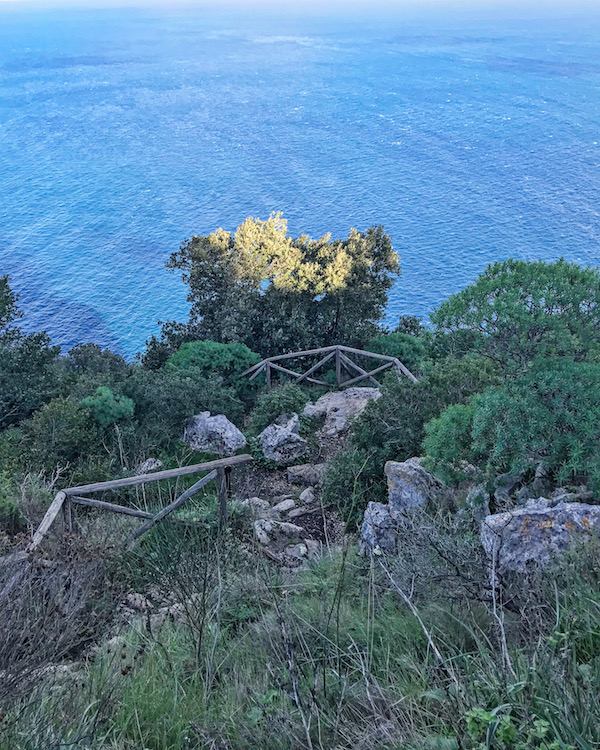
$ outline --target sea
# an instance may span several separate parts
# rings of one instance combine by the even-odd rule
[[[490,262],[507,258],[567,260],[595,267],[600,261],[600,7],[576,8],[565,3],[546,13],[542,6],[499,10],[436,5],[347,8],[324,3],[309,10],[291,5],[233,5],[45,6],[24,2],[0,2],[0,275],[8,274],[20,300],[26,331],[45,330],[66,351],[79,342],[95,342],[133,358],[162,321],[187,318],[186,288],[180,277],[164,269],[167,258],[189,236],[237,227],[247,216],[266,218],[274,211],[282,211],[292,234],[346,236],[351,227],[363,230],[374,224],[386,227],[401,258],[402,274],[390,295],[386,321],[392,327],[402,313],[426,317],[440,302],[475,279]]]

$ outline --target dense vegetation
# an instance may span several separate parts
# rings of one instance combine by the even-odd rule
[[[405,316],[391,332],[379,324],[400,263],[383,228],[351,233],[346,240],[290,238],[280,215],[264,221],[249,219],[233,234],[222,230],[186,241],[168,264],[188,282],[191,311],[188,323],[168,323],[135,363],[88,343],[61,354],[44,333],[26,335],[20,330],[18,301],[6,277],[0,279],[0,550],[18,549],[60,486],[130,474],[148,457],[172,466],[197,460],[181,439],[186,420],[202,411],[225,414],[252,438],[283,412],[299,411],[322,390],[290,385],[265,393],[259,378],[251,384],[239,375],[265,355],[341,342],[401,358],[420,380],[416,383],[387,376],[380,397],[353,424],[346,448],[329,463],[323,501],[336,508],[352,532],[370,500],[385,500],[384,462],[424,455],[427,466],[453,488],[452,500],[427,512],[406,534],[400,555],[392,559],[361,558],[347,542],[292,576],[256,553],[236,512],[226,534],[216,528],[210,492],[195,511],[204,521],[202,528],[158,527],[128,553],[118,545],[131,526],[84,514],[82,536],[48,540],[45,556],[31,561],[27,580],[16,587],[0,609],[0,750],[94,748],[172,750],[187,748],[389,748],[590,750],[600,745],[600,612],[598,544],[591,543],[554,562],[551,573],[536,570],[513,583],[509,601],[490,587],[474,516],[464,500],[474,484],[490,489],[499,473],[518,474],[525,483],[541,472],[554,487],[586,484],[597,499],[600,487],[600,272],[573,264],[509,261],[492,265],[469,287],[440,305],[429,325]],[[168,488],[119,498],[121,502],[164,503]],[[144,600],[138,616],[121,612],[128,593]],[[12,572],[0,566],[0,590]]]

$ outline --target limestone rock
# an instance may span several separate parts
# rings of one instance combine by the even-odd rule
[[[212,417],[208,411],[194,416],[187,425],[184,432],[184,442],[194,451],[213,453],[224,456],[230,456],[246,446],[246,439],[239,429],[223,415],[216,415]]]
[[[371,400],[377,400],[381,395],[379,388],[356,387],[336,392],[329,392],[322,396],[313,404],[307,404],[302,415],[313,418],[325,418],[323,429],[324,434],[332,437],[340,435],[348,429],[352,420],[361,414]]]
[[[158,470],[162,468],[163,464],[161,460],[150,457],[139,464],[135,470],[136,475],[142,475],[150,473]]]
[[[304,505],[312,505],[315,501],[315,495],[314,491],[312,487],[308,487],[300,494],[299,499],[300,503]]]
[[[306,545],[302,542],[297,544],[286,547],[284,551],[287,556],[297,559],[302,559],[308,557],[308,549]]]
[[[254,530],[257,541],[264,546],[274,547],[274,551],[280,550],[292,543],[298,542],[305,534],[305,530],[301,527],[291,523],[278,521],[273,519],[258,519],[254,524]]]
[[[271,507],[271,511],[274,513],[282,514],[292,510],[295,508],[295,502],[292,498],[288,498],[281,501],[275,505]]]
[[[561,502],[552,507],[551,502],[544,498],[530,501],[526,507],[503,513],[488,516],[482,521],[480,531],[482,544],[496,572],[500,574],[510,571],[525,572],[529,563],[545,565],[549,562],[552,554],[566,550],[575,539],[586,540],[600,529],[600,507],[581,503],[567,503]]]
[[[275,423],[268,426],[259,436],[260,448],[265,458],[281,465],[286,465],[295,461],[307,452],[308,448],[307,442],[299,435],[299,418],[296,413],[290,417],[283,415]]]
[[[360,554],[374,555],[395,554],[397,549],[397,522],[393,511],[390,506],[375,502],[369,502],[364,514],[360,537]]]
[[[253,497],[241,501],[240,506],[248,510],[253,517],[258,518],[264,518],[269,516],[273,512],[268,501],[257,497]]]
[[[319,464],[307,464],[292,466],[287,469],[287,481],[292,484],[302,484],[310,486],[319,486],[323,484],[326,467],[325,463]]]
[[[388,485],[388,497],[390,508],[394,511],[401,511],[425,507],[428,501],[438,499],[443,491],[443,484],[431,474],[421,467],[420,458],[412,458],[402,462],[388,461],[385,465],[384,470]]]

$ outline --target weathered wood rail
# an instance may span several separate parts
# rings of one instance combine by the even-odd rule
[[[376,386],[380,385],[374,376],[389,369],[395,371],[398,377],[405,376],[416,383],[417,379],[403,363],[398,358],[357,349],[341,345],[334,345],[326,347],[290,353],[267,358],[245,371],[241,376],[249,376],[251,381],[264,372],[267,388],[272,388],[273,373],[281,373],[292,376],[296,383],[307,382],[332,388],[332,384],[313,376],[318,370],[327,365],[335,358],[336,384],[338,388],[345,388],[367,380]],[[284,361],[322,355],[326,355],[304,372],[298,372],[280,364]],[[369,372],[354,362],[350,355],[359,356],[376,360],[382,363]]]
[[[67,488],[58,492],[27,547],[27,552],[31,552],[37,548],[62,510],[65,529],[71,531],[73,524],[73,505],[82,505],[100,510],[123,514],[144,519],[144,523],[129,536],[126,543],[130,545],[153,526],[166,518],[209,482],[216,481],[219,508],[218,515],[219,526],[223,528],[227,519],[227,503],[231,493],[231,472],[233,468],[252,461],[252,456],[246,454],[178,468],[102,482]],[[204,472],[209,472],[184,492],[175,500],[155,514],[129,507],[85,497],[85,495],[97,492],[104,492]],[[195,522],[172,518],[167,520],[192,526]]]

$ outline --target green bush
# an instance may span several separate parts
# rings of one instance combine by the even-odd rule
[[[63,470],[68,467],[72,469],[80,460],[99,453],[101,449],[100,433],[88,410],[78,404],[60,396],[44,406],[30,418],[22,423],[22,432],[25,466],[34,470],[43,470],[50,473],[61,467]]]
[[[224,380],[236,379],[243,372],[260,361],[260,356],[241,343],[232,343],[224,344],[206,340],[184,343],[181,348],[170,356],[165,365],[166,370],[192,370],[200,376],[220,375]]]
[[[543,360],[535,363],[530,371],[499,386],[490,387],[467,406],[452,406],[427,425],[424,446],[428,456],[443,478],[457,480],[461,478],[461,465],[465,462],[475,464],[490,476],[507,472],[532,477],[539,464],[556,483],[580,482],[585,477],[595,491],[600,491],[600,416],[597,406],[600,402],[600,365],[562,360]]]
[[[425,467],[433,472],[446,482],[460,482],[466,478],[465,464],[479,463],[481,456],[475,454],[472,437],[472,430],[477,400],[468,404],[457,404],[449,407],[437,418],[430,421],[425,427],[425,438],[423,444],[427,459]]]
[[[423,334],[418,336],[400,332],[395,332],[378,336],[372,339],[366,347],[368,351],[397,358],[415,375],[420,375],[425,359],[429,356],[431,339],[430,335]]]
[[[540,463],[557,483],[576,481],[582,476],[587,476],[594,491],[600,492],[600,373],[600,365],[558,360],[538,362],[527,374],[506,382],[503,386],[488,389],[478,402],[473,421],[473,450],[487,458],[486,469],[493,474],[508,472],[515,474],[524,472],[532,474]]]
[[[277,419],[282,414],[301,413],[308,402],[308,397],[301,387],[293,383],[288,383],[263,393],[258,397],[256,405],[250,414],[249,430],[255,436]]]
[[[84,399],[79,403],[82,407],[88,409],[99,424],[105,428],[115,423],[121,419],[131,418],[133,416],[135,405],[133,400],[125,396],[115,396],[111,389],[106,386],[101,386],[96,389],[95,395]]]

